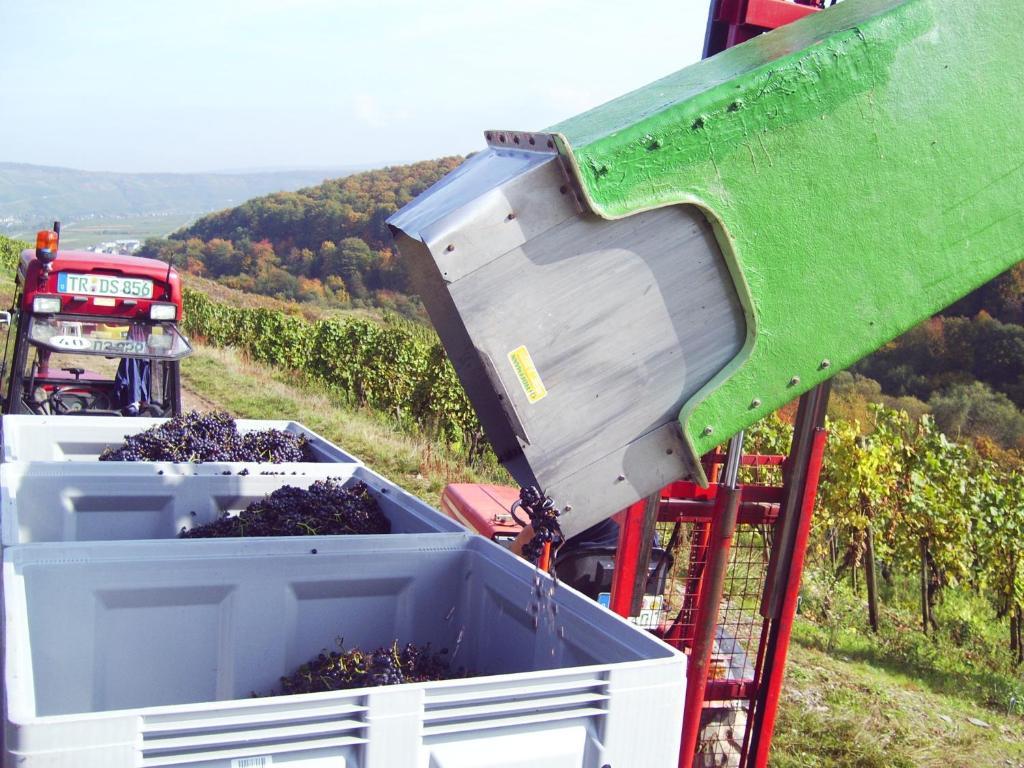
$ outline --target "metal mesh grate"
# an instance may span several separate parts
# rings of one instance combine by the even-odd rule
[[[759,610],[766,577],[769,549],[767,537],[761,526],[738,528],[733,541],[729,567],[725,576],[723,599],[720,606],[715,645],[719,663],[712,657],[711,679],[740,680],[753,680],[755,664],[763,623]]]
[[[720,676],[715,677],[713,660],[712,679],[740,680],[753,678],[753,660],[756,656],[763,623],[759,611],[770,551],[770,527],[765,525],[739,527],[733,540],[719,613],[718,644],[729,646],[720,652],[734,656],[741,651],[750,659],[749,663],[730,662]],[[688,651],[692,642],[701,577],[707,561],[707,538],[711,523],[679,523],[680,529],[673,552],[674,562],[666,583],[661,613],[657,626],[650,624],[662,632],[665,640],[678,649]],[[660,539],[667,542],[675,524],[659,524]]]
[[[706,564],[707,554],[706,540],[711,527],[709,523],[681,523],[659,523],[659,538],[667,543],[672,542],[674,529],[673,565],[666,583],[659,626],[665,640],[680,650],[689,650],[692,642],[701,575]]]
[[[778,506],[761,502],[747,504],[733,538],[709,669],[707,690],[694,768],[744,768],[744,745],[750,723],[751,698],[756,690],[756,669],[765,622],[760,610],[769,564],[774,516]],[[667,642],[686,653],[692,649],[701,581],[708,558],[708,542],[711,526],[712,502],[689,500],[679,504],[679,516],[687,522],[663,522],[659,524],[659,539],[665,543],[672,542],[673,565],[666,583],[658,632]],[[748,478],[761,480],[777,471],[774,467],[757,468],[747,467]]]

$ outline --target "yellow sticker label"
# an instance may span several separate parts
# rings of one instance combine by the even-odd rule
[[[525,345],[523,345],[508,353],[508,358],[525,393],[530,403],[535,403],[547,395],[547,391]]]

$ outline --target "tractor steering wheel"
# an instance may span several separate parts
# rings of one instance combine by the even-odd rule
[[[64,415],[93,410],[107,411],[111,410],[110,399],[105,393],[88,389],[80,386],[57,387],[44,400],[44,411],[54,415]]]

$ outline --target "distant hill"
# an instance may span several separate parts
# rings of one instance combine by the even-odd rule
[[[332,169],[239,173],[121,173],[85,171],[67,168],[0,162],[0,233],[22,236],[57,218],[65,223],[112,222],[124,219],[159,216],[188,220],[205,213],[241,203],[251,198],[273,192],[294,190],[324,181],[328,177],[342,176],[366,166]]]

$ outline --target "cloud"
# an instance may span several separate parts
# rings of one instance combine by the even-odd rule
[[[365,92],[359,92],[354,95],[352,111],[355,117],[360,121],[373,128],[385,128],[397,123],[409,120],[411,114],[405,109],[387,109],[375,95]]]
[[[497,3],[482,3],[477,0],[445,0],[424,5],[412,4],[405,8],[403,22],[388,31],[389,39],[405,43],[424,40],[447,41],[456,40],[458,44],[466,44],[466,40],[458,41],[460,35],[478,36],[482,30],[505,29],[524,29],[549,19],[556,11],[567,12],[578,6],[580,12],[586,11],[586,0],[519,0],[513,11],[508,5]]]
[[[552,113],[562,115],[566,117],[584,112],[605,102],[612,97],[594,88],[586,86],[574,87],[566,85],[547,85],[540,90],[540,95],[546,105],[551,109]]]

